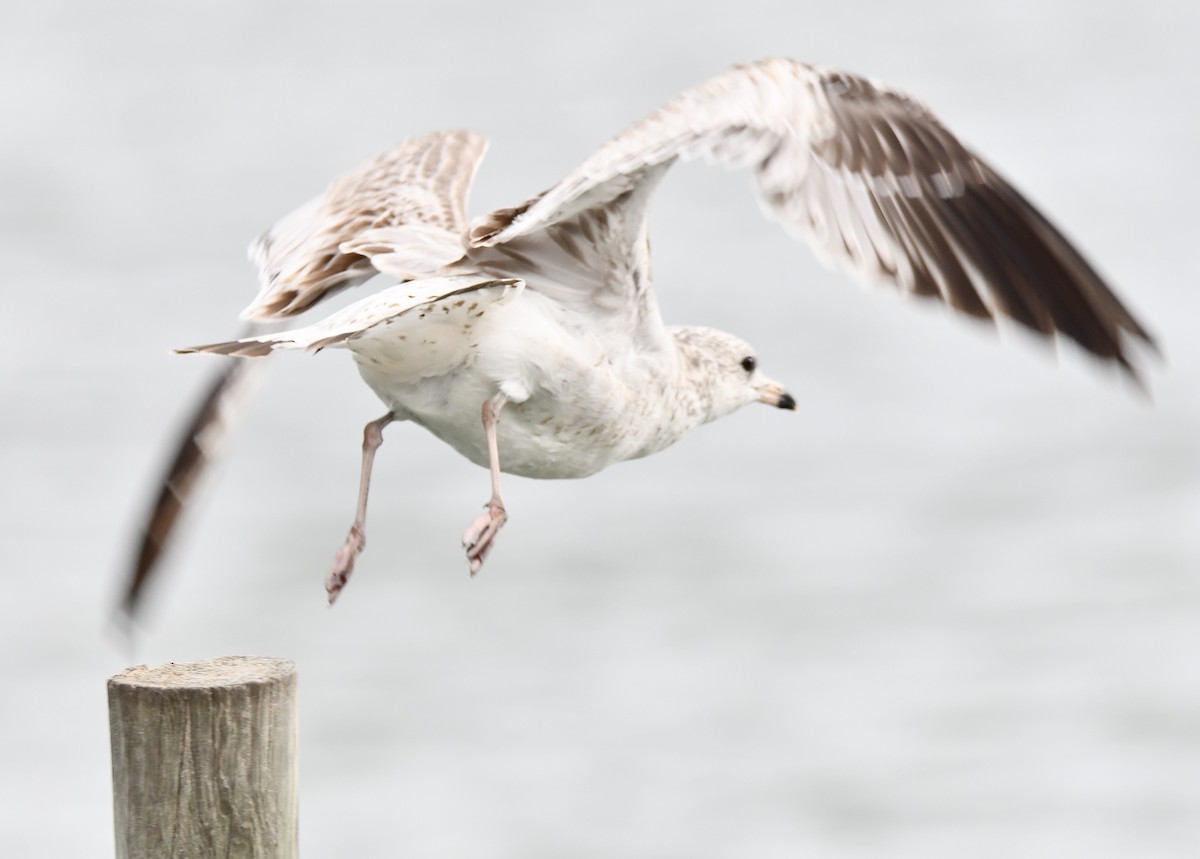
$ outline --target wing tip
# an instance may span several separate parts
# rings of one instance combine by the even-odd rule
[[[254,339],[229,341],[177,348],[173,351],[177,354],[214,354],[232,357],[263,357],[270,354],[274,349],[281,345],[279,341]]]

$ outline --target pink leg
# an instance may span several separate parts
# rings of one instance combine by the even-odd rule
[[[356,516],[345,542],[336,555],[326,581],[326,588],[330,605],[335,601],[351,575],[356,558],[365,546],[365,518],[370,479],[375,453],[383,441],[382,430],[396,418],[390,413],[364,426],[362,466]]]
[[[491,478],[491,496],[486,505],[486,512],[478,517],[466,530],[462,539],[472,577],[479,571],[491,548],[494,537],[508,519],[500,494],[500,472],[496,431],[500,412],[508,398],[500,392],[482,404],[482,420],[487,440]]]

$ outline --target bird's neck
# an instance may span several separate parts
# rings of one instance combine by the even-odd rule
[[[720,369],[716,365],[717,359],[707,344],[709,329],[686,326],[668,328],[674,348],[674,361],[672,391],[674,421],[686,431],[723,416],[729,412],[721,408],[714,398],[713,380],[719,377]]]

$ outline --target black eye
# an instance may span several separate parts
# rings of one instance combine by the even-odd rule
[[[748,373],[753,373],[756,368],[757,363],[755,357],[751,356],[746,356],[740,363],[742,368]]]

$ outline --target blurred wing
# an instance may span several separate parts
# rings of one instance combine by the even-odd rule
[[[132,618],[140,606],[146,587],[173,535],[179,518],[189,502],[200,478],[217,454],[249,390],[266,364],[238,359],[229,361],[212,381],[184,429],[145,519],[135,557],[122,593],[120,608],[128,618]]]
[[[626,302],[635,305],[646,288],[645,211],[653,186],[674,160],[701,157],[727,167],[752,166],[764,210],[793,233],[803,237],[826,263],[836,265],[859,279],[887,282],[907,294],[937,299],[966,314],[985,320],[1004,315],[1043,335],[1064,334],[1100,358],[1113,360],[1134,374],[1124,350],[1123,334],[1151,343],[1150,338],[1079,253],[1030,203],[961,143],[919,102],[860,77],[774,58],[737,68],[683,94],[607,143],[557,185],[519,207],[494,211],[472,226],[470,256],[492,261],[507,255],[515,261],[492,269],[520,276],[522,265],[564,265],[565,253],[589,263],[606,260],[634,273],[619,284],[603,281],[609,292],[623,287]],[[595,289],[603,279],[596,275],[576,275],[580,289]],[[618,221],[622,229],[597,229]]]
[[[463,256],[466,196],[486,148],[486,140],[475,132],[456,130],[410,138],[352,173],[335,181],[324,193],[282,219],[251,246],[251,255],[259,269],[260,293],[241,315],[248,319],[269,319],[296,315],[337,291],[360,283],[381,272],[403,280],[434,275]]]

